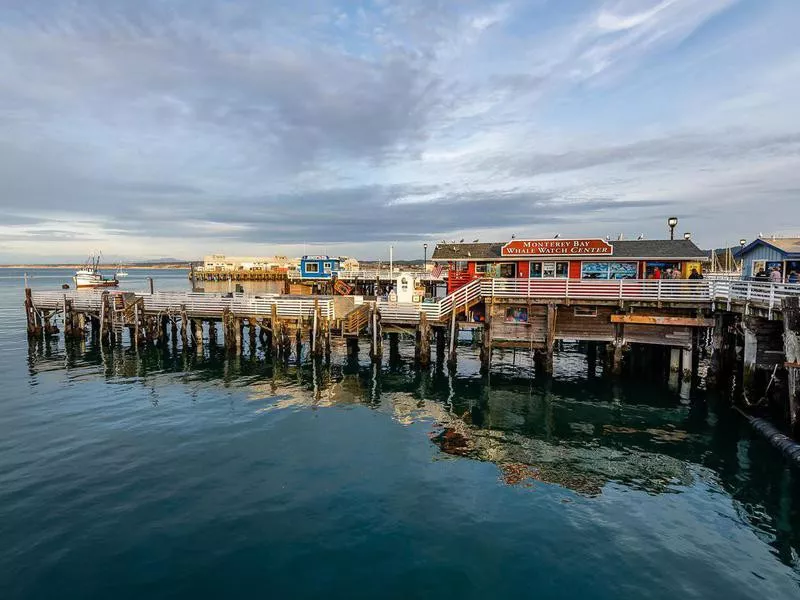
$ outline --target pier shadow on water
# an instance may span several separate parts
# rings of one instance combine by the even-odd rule
[[[382,364],[372,364],[363,345],[359,356],[347,356],[343,343],[335,343],[330,362],[309,360],[307,346],[285,360],[271,360],[259,344],[238,355],[227,354],[222,346],[206,345],[201,351],[170,345],[137,350],[127,347],[104,348],[90,342],[63,342],[55,338],[30,342],[28,359],[29,385],[37,385],[41,377],[58,371],[73,379],[103,379],[110,385],[143,386],[170,385],[241,389],[260,411],[320,410],[332,407],[367,407],[402,425],[428,423],[430,443],[439,449],[441,459],[482,461],[496,465],[498,481],[534,492],[540,485],[556,485],[585,499],[601,498],[608,486],[620,486],[654,495],[679,494],[700,479],[717,486],[733,499],[737,512],[771,548],[775,556],[797,572],[800,543],[800,476],[786,465],[779,454],[750,432],[724,400],[695,387],[689,402],[668,385],[665,372],[638,368],[623,378],[605,377],[578,347],[568,346],[557,354],[554,377],[537,376],[532,360],[523,353],[497,352],[490,376],[479,375],[478,348],[461,342],[457,373],[446,370],[440,362],[425,371],[413,367],[413,344],[405,341],[389,350]]]

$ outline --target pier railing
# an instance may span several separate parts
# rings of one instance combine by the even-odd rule
[[[395,269],[391,271],[387,269],[374,270],[341,270],[334,272],[337,278],[346,281],[354,281],[357,279],[360,281],[373,281],[377,280],[389,282],[394,280],[402,273],[409,275],[414,279],[426,281],[444,281],[444,276],[441,274],[434,278],[430,272],[410,271],[404,271],[401,269]]]
[[[419,319],[419,314],[425,312],[429,320],[443,320],[454,310],[458,312],[466,309],[482,298],[520,298],[595,301],[631,301],[685,303],[690,304],[718,302],[751,304],[771,311],[778,308],[783,298],[792,295],[800,295],[800,285],[750,281],[724,280],[648,280],[626,279],[619,280],[563,279],[496,279],[476,279],[435,303],[392,303],[381,301],[377,304],[384,319],[407,322]]]
[[[227,295],[186,292],[157,292],[152,294],[146,293],[136,293],[137,298],[144,298],[144,311],[149,312],[179,312],[184,309],[189,316],[220,316],[226,308],[239,315],[270,316],[272,312],[272,306],[276,305],[277,315],[282,318],[312,318],[317,305],[320,310],[320,316],[324,318],[335,318],[333,298],[323,296],[284,296],[273,294],[259,296],[240,294]],[[100,309],[102,292],[98,290],[73,291],[32,291],[32,300],[36,307],[50,310],[61,308],[65,297],[71,301],[73,310],[86,311],[96,311]]]

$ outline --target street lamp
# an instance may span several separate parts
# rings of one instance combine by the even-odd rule
[[[688,240],[687,241],[691,239],[691,234],[690,232],[686,232],[683,234],[684,240]]]
[[[670,240],[674,240],[674,230],[676,226],[678,223],[678,218],[676,217],[669,217],[667,221],[668,225],[670,229]]]
[[[746,239],[743,238],[739,240],[739,244],[741,249],[743,249],[746,244]]]
[[[427,271],[427,252],[428,244],[424,242],[423,246],[424,250],[424,271]]]

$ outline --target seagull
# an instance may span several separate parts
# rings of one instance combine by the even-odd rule
[[[560,237],[560,233],[556,233],[554,237],[554,239],[558,239]]]
[[[464,242],[464,238],[461,238],[459,242],[459,243],[463,243]]]
[[[643,240],[644,238],[644,234],[640,234],[637,238],[637,240]]]
[[[607,235],[606,237],[606,241],[610,241],[610,235]]]
[[[618,236],[617,241],[618,239],[618,241],[623,239],[623,235],[621,232]]]
[[[473,243],[475,243],[479,242],[479,239],[477,238],[473,240]]]
[[[511,237],[511,239],[515,239],[516,238],[516,234],[512,234]]]

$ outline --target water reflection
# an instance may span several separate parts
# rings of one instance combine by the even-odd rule
[[[120,347],[106,350],[90,342],[66,344],[53,339],[34,342],[29,349],[29,381],[33,385],[48,372],[63,371],[72,379],[103,377],[110,384],[146,385],[155,390],[164,383],[240,388],[255,412],[354,405],[367,406],[404,425],[422,421],[432,423],[431,440],[445,456],[490,462],[498,465],[498,478],[509,484],[536,487],[541,482],[559,485],[587,497],[600,496],[610,482],[652,494],[679,493],[699,479],[732,498],[741,516],[770,544],[781,561],[797,569],[800,525],[800,479],[766,443],[755,437],[714,395],[702,393],[688,406],[665,385],[655,385],[646,379],[613,381],[588,372],[585,355],[567,351],[558,356],[555,378],[532,378],[528,366],[499,359],[490,377],[477,376],[478,356],[464,349],[457,376],[440,367],[422,371],[412,367],[413,346],[401,342],[383,366],[368,363],[365,350],[358,356],[346,356],[344,345],[335,344],[332,363],[293,360],[277,362],[266,359],[260,346],[239,356],[227,354],[221,346],[205,345],[202,352],[171,346],[138,350]]]

